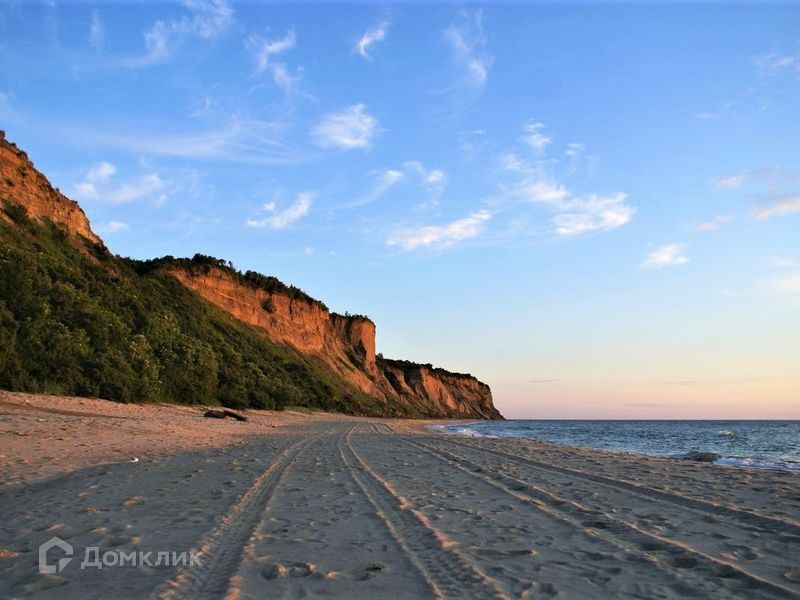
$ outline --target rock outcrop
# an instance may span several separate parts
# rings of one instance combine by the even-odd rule
[[[95,244],[102,245],[102,241],[92,230],[88,219],[78,203],[67,198],[51,185],[47,178],[38,171],[29,160],[27,154],[14,144],[7,141],[4,132],[0,130],[0,200],[9,201],[25,208],[29,217],[40,219],[44,218],[60,225],[73,235],[83,237]]]

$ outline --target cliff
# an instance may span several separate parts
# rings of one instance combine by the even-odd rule
[[[64,227],[72,234],[83,237],[95,244],[102,245],[102,241],[91,229],[88,219],[78,203],[67,198],[51,185],[47,178],[38,171],[29,160],[27,155],[14,144],[7,141],[4,132],[0,130],[0,195],[3,199],[24,207],[30,217],[49,220]]]
[[[16,344],[5,367],[0,359],[0,385],[34,390],[51,387],[81,395],[106,388],[111,399],[159,398],[192,403],[206,397],[227,404],[276,407],[297,403],[361,414],[428,417],[503,418],[493,405],[489,387],[471,376],[404,361],[386,359],[376,354],[375,325],[368,317],[334,314],[321,302],[276,279],[253,272],[239,273],[227,262],[199,255],[192,259],[163,258],[150,261],[133,261],[110,256],[80,207],[51,186],[25,155],[0,132],[0,239],[9,279],[0,278],[0,327],[9,327],[8,338]],[[42,354],[26,366],[26,356],[43,342],[19,337],[34,334],[21,323],[32,321],[28,305],[37,301],[18,297],[21,292],[31,292],[24,271],[41,267],[39,296],[53,300],[42,308],[40,336],[52,337],[56,330],[62,348],[49,359],[54,365],[66,359],[72,366],[41,373]],[[109,381],[91,382],[103,370],[88,361],[134,363],[109,369]],[[148,385],[114,383],[126,368],[129,379],[148,378]],[[42,226],[46,220],[58,225],[56,230]],[[173,385],[174,379],[186,378],[183,387]],[[241,349],[262,353],[258,360]],[[5,305],[20,313],[6,315]],[[246,325],[234,327],[225,318]]]
[[[496,419],[502,417],[493,405],[490,388],[474,377],[405,361],[377,359],[375,339],[376,327],[372,321],[362,316],[345,316],[330,312],[322,303],[306,298],[293,298],[279,291],[268,291],[243,283],[227,269],[209,267],[206,271],[167,266],[169,273],[204,298],[238,319],[262,331],[272,340],[287,344],[321,360],[347,382],[366,394],[389,406],[403,407],[396,414],[414,413],[429,416],[439,416]]]

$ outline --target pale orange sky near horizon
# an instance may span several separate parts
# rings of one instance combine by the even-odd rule
[[[533,383],[499,383],[492,387],[496,406],[506,418],[517,419],[778,419],[800,419],[800,405],[796,391],[800,386],[800,378],[769,382],[744,379],[739,381],[652,383],[621,385],[585,382],[571,384],[566,382],[548,381]]]

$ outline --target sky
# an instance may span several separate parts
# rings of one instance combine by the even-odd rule
[[[491,385],[497,407],[510,418],[800,418],[800,4],[591,3],[289,4],[188,0],[182,3],[0,2],[0,127],[66,195],[79,201],[108,247],[117,254],[139,258],[210,254],[297,285],[336,311],[369,315],[377,324],[379,352],[470,373]]]

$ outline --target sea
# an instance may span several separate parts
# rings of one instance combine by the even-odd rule
[[[795,471],[800,472],[800,420],[759,420],[508,420],[504,421],[484,421],[465,424],[433,426],[445,432],[458,435],[499,438],[528,438],[573,446],[687,460],[693,460],[738,467]]]

